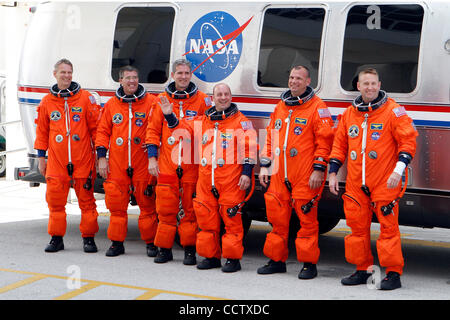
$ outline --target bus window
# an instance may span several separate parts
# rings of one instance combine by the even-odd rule
[[[122,66],[131,65],[139,69],[139,80],[143,83],[165,83],[169,76],[169,64],[173,25],[175,12],[173,8],[169,7],[125,7],[119,11],[115,30],[113,46],[112,77],[115,81],[119,81],[119,70]]]
[[[272,8],[265,11],[259,55],[258,72],[258,77],[257,82],[259,86],[266,87],[287,87],[288,78],[291,68],[297,65],[303,65],[310,69],[311,85],[315,89],[318,85],[318,74],[322,34],[325,14],[324,8]]]
[[[370,67],[376,68],[382,82],[382,89],[389,92],[402,93],[411,93],[417,86],[417,70],[422,26],[424,11],[420,5],[400,5],[358,5],[351,8],[347,16],[341,73],[341,87],[348,91],[356,91],[357,74],[360,70]]]

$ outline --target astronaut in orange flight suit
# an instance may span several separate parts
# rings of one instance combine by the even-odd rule
[[[83,239],[83,248],[85,252],[98,252],[94,239],[99,227],[97,221],[98,215],[92,186],[95,175],[95,155],[93,146],[96,132],[96,125],[99,115],[99,107],[94,98],[88,91],[81,89],[79,84],[72,81],[73,65],[68,59],[61,59],[55,65],[53,73],[58,83],[51,87],[50,93],[43,98],[38,108],[38,115],[34,148],[38,150],[39,171],[45,176],[47,185],[46,198],[49,209],[48,233],[53,237],[45,249],[46,252],[54,252],[64,249],[63,237],[67,227],[65,207],[69,190],[72,185],[76,193],[81,211],[80,229]],[[48,163],[45,159],[45,154],[48,149]]]
[[[180,121],[172,111],[172,106],[167,99],[161,99],[160,105],[173,136],[191,136],[194,140],[201,139],[197,144],[201,159],[199,169],[199,175],[194,202],[194,209],[200,231],[197,235],[196,247],[199,255],[206,258],[197,265],[197,269],[209,269],[221,266],[221,256],[228,259],[222,268],[222,272],[235,272],[241,269],[240,261],[244,250],[242,242],[244,233],[241,214],[229,215],[227,210],[234,207],[243,201],[245,197],[245,191],[251,184],[252,171],[257,155],[256,133],[250,121],[238,110],[237,105],[231,102],[232,97],[230,89],[226,84],[220,83],[213,88],[214,106],[208,109],[204,116],[184,119]],[[225,226],[225,233],[222,237],[222,247],[220,247],[220,229],[221,219]]]
[[[317,207],[325,179],[325,172],[333,138],[332,120],[331,115],[325,104],[314,92],[310,85],[309,70],[302,66],[296,66],[291,70],[288,83],[289,89],[281,95],[281,99],[271,116],[271,120],[267,128],[267,134],[266,143],[261,156],[261,171],[259,177],[261,184],[266,187],[268,183],[269,168],[273,163],[273,170],[265,197],[267,217],[273,228],[267,235],[263,251],[270,260],[265,266],[258,268],[257,274],[270,274],[280,272],[286,272],[286,261],[288,257],[288,247],[289,225],[292,210],[291,202],[299,218],[301,226],[295,242],[298,260],[305,263],[298,276],[301,279],[310,279],[317,276],[317,270],[316,265],[319,259]]]
[[[125,66],[119,72],[119,81],[121,85],[116,92],[116,95],[105,104],[97,131],[96,148],[98,157],[99,174],[107,180],[103,184],[105,191],[105,203],[111,214],[109,227],[107,233],[112,243],[105,256],[117,256],[125,252],[123,243],[126,237],[128,219],[127,210],[130,199],[134,197],[140,209],[138,224],[142,240],[147,243],[147,256],[155,256],[157,251],[154,242],[157,226],[157,219],[153,186],[156,181],[147,171],[148,159],[144,145],[147,124],[151,116],[152,107],[155,97],[147,93],[144,87],[139,84],[138,71],[135,67]],[[106,159],[106,153],[109,148],[109,160]]]
[[[177,230],[180,238],[180,244],[185,248],[185,256],[183,261],[185,265],[196,265],[195,246],[198,229],[193,207],[193,198],[198,177],[198,164],[194,163],[193,155],[194,145],[189,139],[175,140],[168,127],[161,110],[157,104],[147,130],[146,143],[148,148],[149,166],[149,173],[157,177],[156,196],[156,206],[159,220],[155,243],[159,250],[153,262],[164,263],[173,260],[172,249]],[[175,114],[180,118],[198,116],[202,116],[210,105],[210,98],[204,93],[200,91],[194,83],[190,81],[192,77],[191,65],[189,61],[180,58],[173,63],[171,76],[174,79],[158,97],[164,96],[173,104]],[[180,197],[182,210],[180,212]]]
[[[346,110],[340,118],[330,158],[329,188],[331,192],[338,195],[339,189],[336,173],[347,158],[347,174],[345,192],[343,196],[346,220],[353,233],[345,237],[345,255],[348,262],[356,265],[356,272],[340,281],[344,285],[352,285],[365,284],[372,272],[373,258],[370,245],[370,227],[373,213],[375,213],[380,224],[381,232],[376,245],[381,266],[386,267],[386,277],[381,281],[380,290],[391,290],[401,287],[400,276],[403,270],[404,262],[402,254],[398,218],[399,211],[397,204],[401,190],[401,177],[406,167],[415,155],[417,132],[410,118],[403,107],[399,105],[382,90],[377,71],[373,69],[367,69],[360,72],[358,78],[358,89],[361,93]]]

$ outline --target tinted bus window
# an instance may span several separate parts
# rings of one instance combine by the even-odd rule
[[[173,8],[167,7],[138,7],[134,8],[128,7],[120,10],[118,16],[115,30],[113,47],[112,78],[117,82],[120,67],[127,65],[131,65],[139,69],[140,78],[140,82],[145,83],[162,83],[166,82],[169,76],[169,66],[173,24],[175,12]]]
[[[377,68],[382,83],[382,89],[389,92],[406,93],[412,92],[415,88],[417,83],[417,69],[422,25],[424,12],[422,7],[418,5],[359,5],[351,8],[347,17],[341,75],[341,85],[343,89],[350,91],[356,91],[357,74],[362,69],[369,67]]]
[[[258,73],[258,85],[265,87],[287,87],[288,79],[291,68],[297,65],[304,65],[310,70],[311,82],[311,86],[315,88],[318,84],[318,73],[322,34],[325,12],[322,8],[275,8],[269,9],[265,12],[259,56]]]

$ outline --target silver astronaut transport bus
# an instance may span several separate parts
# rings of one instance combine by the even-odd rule
[[[311,84],[318,96],[326,102],[334,120],[357,95],[356,76],[361,69],[374,66],[379,72],[383,90],[405,108],[419,132],[416,156],[408,168],[409,177],[405,194],[400,202],[400,224],[427,228],[436,227],[450,228],[450,39],[450,3],[446,1],[304,1],[225,2],[221,1],[199,2],[130,1],[124,2],[44,2],[36,7],[25,39],[20,65],[18,100],[28,146],[29,167],[15,169],[16,179],[38,183],[45,181],[37,169],[36,153],[34,149],[36,108],[53,83],[52,65],[63,56],[74,63],[74,79],[93,94],[101,105],[105,104],[118,86],[118,69],[129,64],[139,68],[142,85],[152,94],[161,93],[170,81],[170,64],[183,56],[193,64],[193,80],[201,90],[211,96],[214,83],[225,82],[230,86],[234,101],[258,131],[260,144],[264,140],[266,124],[282,92],[286,90],[289,71],[294,65],[306,65],[311,71]],[[326,187],[318,208],[321,233],[331,230],[344,215],[342,199],[332,195]],[[266,221],[263,188],[258,184],[243,214],[246,227],[254,220]],[[102,181],[97,179],[96,190],[102,193]],[[340,171],[340,181],[345,181],[345,170]]]

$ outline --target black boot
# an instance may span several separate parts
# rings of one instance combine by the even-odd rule
[[[197,269],[204,270],[221,267],[221,263],[220,259],[216,258],[212,257],[214,258],[206,258],[201,262],[197,265]]]
[[[109,249],[107,250],[106,255],[106,256],[110,257],[114,257],[125,253],[123,242],[119,241],[112,241],[112,243]]]
[[[227,259],[226,263],[225,264],[222,268],[222,271],[228,273],[235,272],[241,270],[241,267],[239,259]]]
[[[46,246],[45,251],[46,252],[56,252],[64,249],[63,237],[61,236],[52,236],[52,237],[48,245]]]
[[[355,285],[366,284],[368,279],[372,274],[367,272],[363,270],[357,270],[356,272],[349,276],[342,279],[341,278],[341,283],[344,285]]]
[[[286,271],[286,266],[285,262],[280,261],[276,261],[270,260],[267,264],[257,269],[257,273],[260,274],[266,274],[281,273],[285,273]]]
[[[153,244],[155,243],[147,243],[146,248],[148,258],[149,257],[156,257],[158,252],[158,248]]]
[[[184,253],[184,257],[183,264],[186,265],[196,265],[196,250],[194,246],[186,246],[185,249]]]
[[[305,262],[303,267],[299,273],[298,278],[301,279],[307,280],[308,279],[312,279],[316,277],[317,275],[317,269],[315,264]]]
[[[83,240],[83,248],[84,252],[89,253],[94,253],[98,251],[97,247],[94,240],[94,237],[84,237]]]
[[[154,260],[155,263],[165,263],[169,261],[173,260],[172,250],[170,247],[169,249],[165,248],[159,248],[159,250]]]
[[[383,290],[393,290],[401,287],[400,275],[396,272],[389,272],[386,276],[381,282],[380,289]]]

